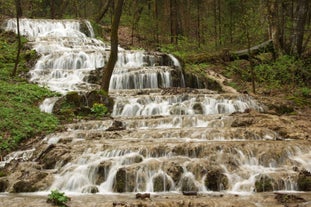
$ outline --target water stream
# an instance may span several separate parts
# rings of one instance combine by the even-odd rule
[[[256,127],[232,127],[234,120],[233,113],[242,113],[250,109],[259,112],[265,112],[265,107],[246,94],[220,94],[204,89],[178,94],[162,94],[160,88],[185,87],[185,82],[180,64],[174,56],[156,53],[148,53],[144,51],[129,51],[121,48],[110,86],[111,94],[115,101],[112,115],[113,119],[87,121],[66,125],[67,131],[53,133],[44,138],[41,145],[46,146],[52,145],[62,152],[66,152],[66,156],[59,156],[58,152],[52,150],[46,156],[56,156],[58,160],[52,167],[54,180],[46,190],[57,189],[67,192],[90,193],[159,192],[174,193],[184,191],[196,191],[204,193],[215,192],[238,194],[252,194],[259,189],[258,185],[265,183],[266,187],[273,191],[299,191],[297,185],[298,169],[304,169],[311,172],[311,148],[305,140],[292,140],[276,141],[283,137],[271,129]],[[40,56],[35,66],[30,72],[30,81],[64,94],[73,91],[83,92],[98,89],[98,85],[88,82],[86,78],[90,72],[105,65],[108,59],[110,48],[108,44],[94,38],[94,33],[88,21],[66,20],[41,20],[21,19],[21,33],[29,38],[30,43]],[[24,161],[35,159],[35,154],[32,150],[9,155],[3,165],[14,159],[18,159],[22,157]],[[55,99],[51,98],[46,100],[42,107],[44,111],[51,112]],[[7,21],[6,30],[16,31],[16,23],[14,19]],[[122,130],[110,131],[108,128],[117,122],[122,125]],[[148,94],[137,95],[134,90],[151,90]],[[172,73],[179,74],[177,86],[172,80]]]

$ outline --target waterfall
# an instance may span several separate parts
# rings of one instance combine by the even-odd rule
[[[104,67],[108,60],[110,47],[105,43],[94,38],[94,32],[89,21],[68,20],[20,19],[21,34],[26,36],[32,41],[31,44],[40,56],[34,68],[30,71],[31,81],[40,85],[49,87],[51,90],[65,94],[70,91],[89,91],[98,88],[98,85],[90,84],[84,78],[93,70]],[[149,54],[143,51],[128,51],[120,48],[118,59],[114,72],[111,79],[110,89],[124,89],[163,88],[172,87],[171,74],[175,66],[180,70],[180,65],[175,57],[169,55],[173,63],[164,60],[163,54]],[[16,31],[16,19],[8,19],[5,29],[8,31]],[[81,32],[81,24],[85,24],[87,31]],[[179,85],[184,87],[184,81]],[[183,80],[182,72],[181,79]]]
[[[7,155],[0,164],[1,168],[13,160],[33,161],[40,162],[42,170],[54,175],[54,182],[44,190],[59,189],[66,192],[89,193],[162,192],[198,191],[203,193],[216,192],[239,194],[250,194],[259,191],[299,191],[297,181],[298,171],[292,168],[311,170],[310,161],[311,149],[307,140],[287,140],[272,127],[266,127],[265,121],[278,120],[275,115],[265,114],[265,107],[249,95],[241,94],[219,94],[203,89],[190,90],[183,88],[185,84],[181,65],[174,55],[141,51],[131,51],[120,48],[116,65],[110,81],[111,96],[114,100],[112,119],[82,121],[65,125],[65,130],[48,135],[33,149]],[[30,81],[49,88],[62,94],[72,91],[85,92],[99,88],[98,84],[90,83],[86,80],[92,70],[104,67],[108,60],[110,48],[108,44],[94,38],[94,32],[89,21],[67,20],[47,20],[21,19],[21,33],[29,38],[30,44],[40,56],[35,66],[30,71]],[[57,98],[49,98],[40,106],[42,111],[50,113]],[[10,18],[6,25],[6,30],[16,31],[16,21]],[[116,123],[121,124],[122,128],[115,128]],[[45,161],[50,161],[49,166],[45,166]],[[233,114],[240,115],[239,120]],[[164,87],[172,90],[163,91]],[[284,138],[284,142],[277,141]]]

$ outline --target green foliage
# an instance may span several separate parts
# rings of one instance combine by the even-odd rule
[[[14,34],[12,37],[12,33],[0,33],[0,79],[0,118],[1,116],[0,125],[0,154],[4,154],[16,148],[21,141],[37,136],[42,136],[55,130],[58,126],[58,120],[55,116],[41,112],[39,108],[39,104],[44,98],[57,95],[56,94],[46,89],[33,84],[27,83],[27,81],[20,77],[16,77],[12,78],[10,75],[13,70],[16,52],[16,39]],[[21,56],[21,60],[19,67],[26,71],[27,69],[25,57],[34,55],[33,51],[22,50]],[[22,72],[20,69],[18,72]]]
[[[305,87],[303,87],[299,89],[299,93],[302,94],[300,95],[306,98],[311,98],[311,88]]]
[[[50,194],[48,196],[47,202],[52,203],[54,205],[61,206],[59,207],[69,206],[65,203],[71,200],[70,199],[68,196],[66,196],[64,192],[61,192],[57,190],[52,190]]]
[[[101,116],[107,114],[108,110],[108,109],[104,104],[98,103],[94,103],[91,109],[92,112],[96,114],[96,116]]]
[[[185,60],[186,63],[188,58],[188,57],[194,55],[198,54],[200,52],[204,50],[199,48],[198,47],[198,43],[194,40],[192,40],[184,36],[179,36],[178,39],[178,43],[176,44],[165,44],[161,45],[161,52],[168,53],[170,53],[181,59]]]
[[[305,83],[301,83],[302,78],[299,74],[303,67],[302,61],[294,58],[296,57],[290,56],[285,55],[280,57],[275,61],[273,62],[259,64],[254,67],[254,70],[257,84],[270,90],[274,90],[286,87],[288,88],[292,88],[296,86]],[[251,81],[250,65],[248,61],[244,60],[238,60],[233,62],[226,68],[225,75],[230,78],[239,79],[239,80],[248,82]]]
[[[275,89],[279,88],[282,86],[286,85],[290,86],[294,85],[299,84],[299,76],[297,76],[298,72],[302,66],[302,62],[298,60],[291,56],[285,56],[287,55],[279,57],[274,63],[270,64],[261,64],[255,67],[255,71],[257,79],[257,82],[266,84],[269,88]]]

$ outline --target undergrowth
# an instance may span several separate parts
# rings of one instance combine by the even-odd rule
[[[29,69],[28,63],[30,58],[35,55],[34,51],[23,49],[21,53],[17,77],[10,77],[14,66],[17,46],[15,33],[9,33],[1,31],[0,34],[0,109],[0,155],[4,155],[12,150],[17,148],[22,141],[38,136],[42,136],[55,130],[58,126],[58,119],[53,115],[41,112],[38,105],[47,97],[53,96],[57,95],[45,88],[40,87],[34,84],[28,83],[24,76]],[[23,38],[23,45],[27,41]]]

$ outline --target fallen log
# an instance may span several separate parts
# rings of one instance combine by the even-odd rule
[[[237,51],[231,52],[229,52],[229,56],[231,61],[233,60],[240,59],[249,59],[249,52],[251,55],[255,55],[264,52],[273,52],[273,44],[272,40],[268,40],[262,43],[252,47],[249,49],[245,49]]]

